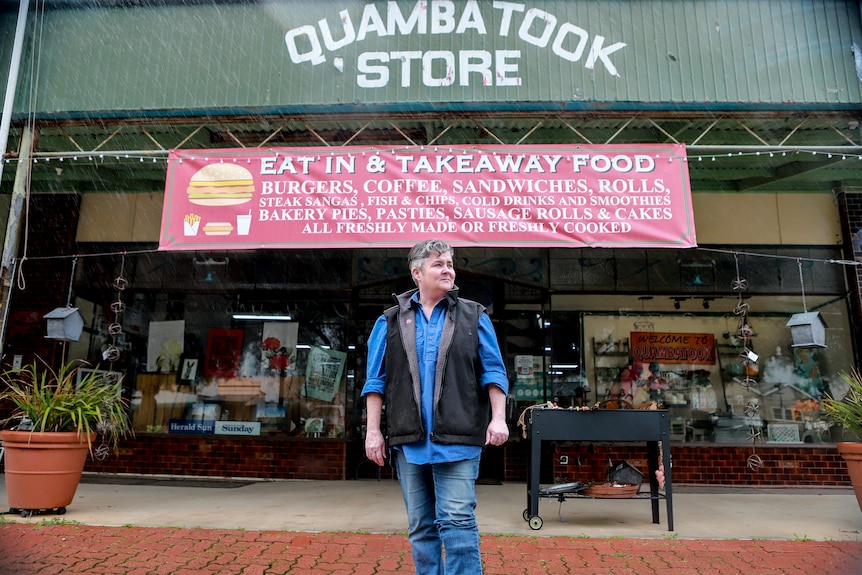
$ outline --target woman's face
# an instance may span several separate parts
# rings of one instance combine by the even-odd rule
[[[424,262],[421,268],[413,268],[412,273],[421,294],[428,297],[442,297],[455,286],[454,280],[455,276],[454,264],[451,252],[432,253]]]

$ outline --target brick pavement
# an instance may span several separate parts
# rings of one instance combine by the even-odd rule
[[[412,559],[405,536],[342,532],[309,533],[282,531],[88,526],[47,521],[38,524],[0,523],[0,575],[400,575],[413,573]],[[486,575],[661,575],[862,575],[862,542],[759,540],[704,540],[515,536],[483,535],[481,545]]]

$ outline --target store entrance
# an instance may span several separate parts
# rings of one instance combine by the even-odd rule
[[[506,413],[510,434],[510,443],[521,441],[521,432],[516,423],[525,406],[543,402],[553,394],[553,386],[550,380],[551,344],[550,318],[548,308],[548,296],[545,290],[528,287],[509,281],[476,273],[468,268],[457,269],[457,282],[462,297],[479,302],[486,307],[493,323],[508,375],[509,391]],[[358,301],[356,323],[360,342],[364,342],[379,314],[393,302],[388,295],[413,288],[408,279],[406,283],[392,281],[386,286],[374,286],[362,291],[367,296]],[[506,447],[489,447],[484,450],[480,466],[479,482],[486,484],[502,484],[506,468]],[[356,396],[360,395],[365,375],[364,368],[357,370]],[[356,406],[365,405],[360,398]],[[357,347],[357,358],[361,350]]]

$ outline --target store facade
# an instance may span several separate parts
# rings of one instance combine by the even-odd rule
[[[375,475],[362,451],[364,340],[393,294],[411,287],[404,259],[411,242],[436,235],[453,240],[462,293],[488,306],[509,368],[511,443],[486,455],[482,473],[487,479],[523,480],[527,450],[516,422],[524,407],[545,401],[574,406],[621,398],[636,406],[654,401],[673,414],[674,479],[684,483],[845,485],[847,479],[833,444],[841,434],[818,417],[816,406],[823,393],[840,393],[839,372],[858,365],[859,292],[854,261],[855,193],[861,189],[859,130],[861,94],[850,45],[862,37],[858,3],[710,2],[689,4],[564,2],[320,2],[54,6],[29,20],[3,182],[14,261],[3,345],[6,361],[80,356],[122,375],[136,435],[116,456],[89,467],[107,472],[272,478],[345,478]],[[633,240],[578,206],[539,186],[527,206],[526,194],[501,193],[487,182],[506,182],[499,163],[463,166],[460,196],[453,183],[420,193],[464,156],[511,159],[537,150],[536,164],[519,175],[550,178],[557,155],[575,167],[583,156],[622,162],[614,202],[649,195],[657,180],[637,171],[637,157],[686,147],[660,160],[677,168],[673,212],[628,205],[613,223],[642,230]],[[63,344],[44,339],[43,315],[71,299],[86,321],[80,341]],[[356,177],[356,165],[386,155],[434,158],[407,177]],[[633,446],[600,446],[588,451],[555,445],[559,453],[595,472],[608,460],[643,458]],[[787,323],[801,313],[824,332],[822,341],[799,345]],[[378,194],[331,186],[338,168],[364,183],[383,182]],[[212,182],[193,175],[215,164],[253,168]],[[578,470],[554,457],[545,477],[577,479]],[[8,61],[18,14],[3,13]],[[404,213],[404,198],[435,198]],[[327,166],[326,179],[308,168],[315,161]],[[27,231],[15,245],[16,224]]]

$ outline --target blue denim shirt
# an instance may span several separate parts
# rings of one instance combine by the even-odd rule
[[[482,447],[463,445],[442,445],[430,441],[430,434],[433,430],[433,404],[435,373],[441,336],[447,305],[444,299],[436,305],[428,321],[418,302],[418,295],[414,294],[413,298],[419,306],[416,315],[416,346],[419,359],[422,404],[421,408],[426,437],[423,441],[400,446],[408,462],[416,465],[450,462],[474,458],[481,454]],[[508,394],[508,379],[492,323],[487,314],[482,314],[479,321],[478,332],[479,346],[478,353],[483,369],[480,383],[485,389],[489,385],[495,385]],[[387,326],[386,320],[382,315],[377,321],[369,337],[366,381],[361,395],[372,393],[385,394],[385,380],[386,376],[384,363]]]

